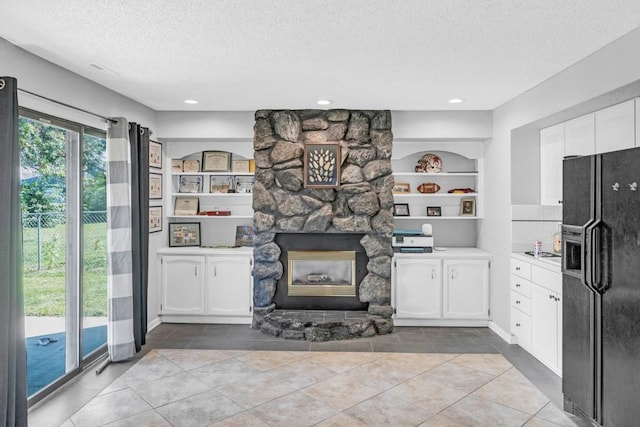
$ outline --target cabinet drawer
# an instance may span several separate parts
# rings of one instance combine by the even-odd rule
[[[524,314],[531,315],[531,302],[530,298],[525,297],[517,292],[511,292],[511,307],[519,310],[523,312]]]
[[[511,290],[521,294],[529,298],[531,297],[531,288],[532,284],[530,281],[523,278],[515,275],[511,275]]]
[[[531,266],[531,281],[558,294],[562,295],[562,274],[558,272],[554,272],[537,266]]]
[[[530,348],[531,338],[531,318],[517,309],[511,308],[511,334],[517,337],[518,342],[521,346],[526,349]]]
[[[511,273],[529,280],[531,279],[531,264],[523,261],[511,258]]]

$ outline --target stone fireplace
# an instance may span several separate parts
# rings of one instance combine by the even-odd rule
[[[254,311],[253,326],[268,334],[290,338],[316,340],[340,339],[388,333],[393,329],[391,299],[391,270],[393,219],[393,179],[390,159],[392,150],[391,116],[389,111],[340,110],[259,110],[255,115],[254,137],[255,181],[253,192],[254,226]],[[321,171],[339,171],[330,187],[316,186],[318,174],[308,182],[306,174],[314,167]],[[305,147],[321,147],[316,153],[325,154],[324,146],[333,147],[327,162],[321,161],[312,165],[305,155]]]

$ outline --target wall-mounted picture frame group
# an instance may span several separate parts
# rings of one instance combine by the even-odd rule
[[[203,151],[202,158],[202,172],[226,172],[230,171],[231,165],[231,153],[222,151]]]
[[[162,174],[154,173],[149,173],[149,199],[155,200],[162,199]]]
[[[149,140],[149,167],[153,168],[162,169],[162,144],[159,142]]]
[[[199,197],[176,197],[175,201],[174,210],[174,215],[181,216],[189,216],[198,214],[199,206]]]
[[[176,247],[201,246],[200,223],[169,223],[169,247]]]
[[[181,175],[179,179],[179,187],[178,191],[181,193],[201,193],[203,190],[203,176],[199,175]]]
[[[427,206],[426,211],[427,216],[441,216],[441,207],[439,206]]]
[[[409,204],[407,203],[397,203],[393,205],[393,216],[410,216]]]
[[[304,187],[309,188],[337,188],[340,184],[340,166],[341,160],[339,143],[305,143],[304,164]]]
[[[475,198],[462,198],[460,202],[460,216],[475,216],[476,214],[476,209]]]
[[[162,206],[149,206],[149,233],[153,233],[157,232],[162,231]]]

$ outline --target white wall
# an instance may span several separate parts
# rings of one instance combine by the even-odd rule
[[[637,51],[640,44],[640,29],[632,32],[500,107],[493,111],[493,140],[487,144],[484,158],[486,174],[485,179],[485,219],[480,221],[479,246],[493,253],[492,276],[492,304],[491,311],[494,322],[505,331],[509,331],[509,259],[511,240],[511,171],[510,167],[511,155],[511,130],[566,110],[574,106],[631,83],[640,79],[640,56]]]
[[[33,55],[0,38],[0,76],[16,77],[19,88],[107,117],[122,116],[133,122],[139,123],[155,132],[156,122],[156,112],[147,107],[69,71]],[[18,99],[20,106],[100,129],[107,130],[107,122],[91,115],[50,102],[37,97],[19,92]],[[157,249],[166,245],[166,236],[162,233],[150,234],[149,244],[150,260],[148,300],[148,322],[152,322],[158,318],[158,287],[155,283],[158,279],[154,255]]]

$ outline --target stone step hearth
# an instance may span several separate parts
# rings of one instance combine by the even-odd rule
[[[372,315],[365,311],[334,311],[312,310],[274,310],[264,316],[263,321],[259,327],[262,332],[274,336],[289,339],[312,341],[322,341],[341,340],[387,334],[393,332],[393,324],[391,319],[376,315]]]

